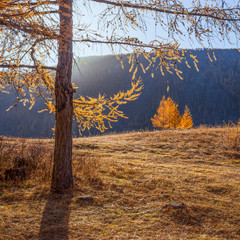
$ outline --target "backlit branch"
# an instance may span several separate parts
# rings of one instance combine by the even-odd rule
[[[5,65],[0,65],[0,68],[7,68],[11,69],[16,68],[26,68],[33,69],[40,68],[50,70],[56,71],[56,67],[45,66],[35,65],[30,66],[32,65],[7,65],[3,64]]]
[[[146,5],[142,4],[136,4],[128,2],[122,1],[117,1],[115,2],[107,0],[92,0],[90,1],[106,4],[115,6],[123,8],[128,8],[137,9],[145,11],[148,10],[161,13],[175,15],[182,15],[191,16],[206,17],[224,21],[231,21],[235,22],[240,20],[238,16],[238,18],[234,18],[235,15],[229,15],[234,11],[238,11],[239,13],[240,9],[239,8],[235,8],[223,9],[216,10],[212,8],[208,7],[203,8],[199,8],[196,10],[189,11],[189,9],[181,7],[180,8],[181,10],[177,9],[177,8],[172,10],[168,8],[150,6],[155,4],[150,3]]]
[[[34,34],[47,37],[49,39],[57,39],[58,37],[56,34],[56,33],[51,32],[49,29],[45,28],[42,26],[32,26],[29,24],[20,24],[10,21],[12,20],[2,19],[0,17],[0,25],[2,25],[12,29],[16,29],[23,32],[30,34]]]
[[[154,45],[154,43],[150,44],[146,44],[142,42],[135,38],[127,38],[126,40],[125,38],[123,42],[121,38],[119,41],[111,40],[101,40],[87,39],[77,40],[73,40],[73,42],[82,42],[99,44],[116,45],[126,46],[143,48],[156,49],[162,50],[173,49],[172,45],[170,44],[162,44]]]
[[[58,1],[44,1],[32,2],[28,2],[16,1],[8,4],[11,6],[19,6],[19,5],[23,7],[30,6],[34,6],[49,5],[55,5],[59,3]]]

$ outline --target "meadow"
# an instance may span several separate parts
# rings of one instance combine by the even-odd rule
[[[13,239],[54,239],[58,240],[77,239],[89,240],[126,239],[160,240],[171,239],[213,240],[228,239],[240,239],[240,146],[238,129],[227,127],[210,128],[206,127],[200,127],[195,129],[185,130],[168,130],[148,132],[134,132],[79,138],[73,139],[73,169],[75,185],[73,189],[61,194],[53,194],[49,193],[53,155],[54,139],[26,139],[2,137],[0,141],[0,240]],[[6,179],[5,172],[21,162],[25,160],[26,173],[17,180],[10,176]]]

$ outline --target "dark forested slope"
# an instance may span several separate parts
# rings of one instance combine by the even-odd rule
[[[139,72],[143,80],[144,88],[141,96],[137,101],[131,102],[121,108],[129,118],[127,119],[120,119],[119,122],[112,124],[113,129],[110,131],[125,131],[152,128],[150,119],[155,113],[161,99],[163,95],[169,96],[179,104],[180,111],[183,112],[185,104],[189,106],[195,126],[202,124],[206,124],[210,125],[221,124],[225,121],[236,121],[240,116],[240,53],[236,50],[215,50],[217,61],[210,62],[206,50],[191,50],[192,54],[197,55],[199,72],[196,69],[189,58],[190,69],[183,63],[179,67],[183,72],[182,76],[185,80],[180,80],[177,76],[167,73],[163,77],[159,71],[151,69],[145,74]],[[121,64],[116,60],[114,56],[102,56],[100,57],[91,57],[80,59],[88,64],[86,65],[79,62],[78,66],[74,66],[73,76],[73,80],[79,87],[77,93],[86,96],[96,96],[99,92],[108,96],[121,90],[127,90],[130,86],[131,73],[129,73],[129,68],[126,57],[123,56],[125,69],[121,69]],[[29,137],[50,137],[52,133],[51,129],[54,124],[54,117],[46,113],[37,113],[37,110],[44,108],[43,104],[41,101],[30,111],[26,108],[20,105],[6,113],[5,109],[14,102],[14,95],[0,94],[0,135],[7,135]],[[74,126],[74,134],[77,135],[78,131],[76,126]],[[151,72],[154,72],[154,78],[151,78]],[[167,81],[169,86],[169,92],[167,92]],[[98,133],[92,129],[91,133]]]

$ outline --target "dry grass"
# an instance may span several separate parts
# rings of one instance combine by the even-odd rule
[[[231,157],[240,159],[240,119],[239,122],[236,124],[229,122],[225,127],[225,135],[223,139],[223,144],[225,148],[228,152],[228,155],[233,156]]]
[[[49,180],[51,177],[51,171],[53,160],[53,150],[52,146],[47,146],[47,144],[42,144],[41,140],[35,140],[19,139],[11,138],[7,139],[3,138],[0,141],[0,179],[6,178],[6,171],[10,170],[12,175],[10,180],[15,181],[15,182],[21,180],[14,174],[14,170],[18,170],[17,174],[18,173],[24,172],[24,179],[45,180]]]
[[[39,172],[44,173],[48,169],[38,170],[27,180],[20,182],[0,182],[0,239],[58,239],[62,240],[71,239],[152,239],[190,239],[195,240],[240,239],[240,158],[237,150],[227,143],[229,128],[206,128],[202,127],[197,129],[148,132],[139,132],[74,139],[73,144],[74,162],[73,160],[75,184],[73,191],[60,195],[49,194],[49,178],[44,178]],[[44,161],[50,167],[51,163],[47,156],[53,146],[53,140],[34,140],[26,139],[23,151],[20,143],[22,139],[3,139],[9,150],[13,146],[27,156],[27,147],[34,144],[43,149],[48,149],[38,160],[40,167]],[[7,159],[13,159],[5,147],[5,154],[1,154],[1,165],[2,171],[12,162]],[[173,207],[167,204],[175,202],[182,203],[181,207]],[[80,196],[92,196],[94,200],[87,200]]]

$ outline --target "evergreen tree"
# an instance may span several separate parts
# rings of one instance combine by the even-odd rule
[[[186,105],[185,108],[185,110],[180,123],[180,128],[183,129],[191,128],[193,126],[193,122],[191,114],[189,109]]]

